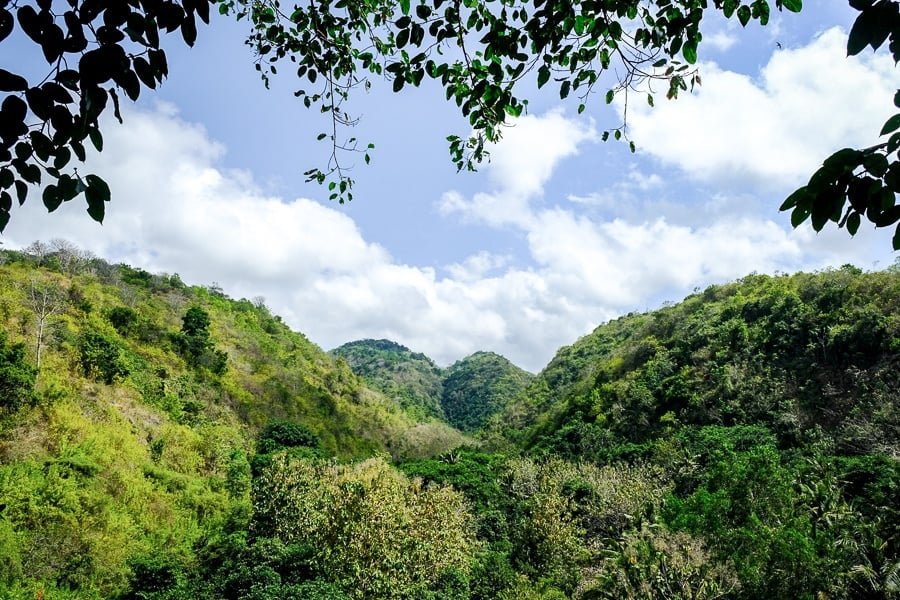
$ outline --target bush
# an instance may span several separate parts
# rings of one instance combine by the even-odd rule
[[[258,452],[264,454],[271,453],[283,448],[303,447],[318,448],[320,444],[320,439],[308,429],[302,425],[288,421],[275,420],[268,423],[260,434],[258,444]]]
[[[107,318],[120,335],[127,336],[133,333],[138,322],[138,315],[136,311],[128,307],[121,306],[112,308],[109,312]]]
[[[0,332],[0,409],[5,409],[10,412],[14,412],[25,406],[33,406],[36,402],[34,387],[37,371],[25,361],[25,347],[22,343],[7,345],[5,333]]]
[[[79,342],[79,350],[81,358],[81,364],[85,375],[102,381],[107,384],[112,384],[116,377],[123,377],[128,375],[128,370],[120,359],[120,348],[115,342],[94,331],[88,331],[83,334]]]

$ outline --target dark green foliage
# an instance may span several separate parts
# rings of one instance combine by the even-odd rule
[[[503,410],[531,381],[532,375],[517,367],[502,356],[489,352],[478,352],[455,363],[448,369],[444,378],[441,405],[448,421],[461,430],[471,432],[481,430],[492,416]]]
[[[352,370],[370,386],[396,401],[402,407],[414,416],[422,418],[434,417],[443,418],[443,412],[441,406],[442,382],[442,371],[432,360],[423,354],[413,352],[404,346],[388,340],[361,340],[345,344],[331,351],[332,354],[345,360]]]
[[[96,331],[87,331],[80,337],[78,345],[81,365],[85,375],[95,378],[107,384],[112,384],[116,378],[128,375],[129,371],[120,357],[121,349],[117,343]]]
[[[174,339],[177,348],[191,366],[204,368],[217,375],[222,375],[226,371],[228,358],[226,353],[215,348],[210,336],[209,330],[210,322],[208,313],[202,308],[197,305],[188,309],[184,317],[181,332]]]
[[[695,66],[700,57],[701,23],[709,10],[747,26],[752,20],[766,26],[773,9],[799,12],[802,0],[727,0],[710,4],[696,0],[618,0],[598,6],[586,0],[570,0],[548,8],[542,0],[526,1],[498,9],[485,2],[470,2],[463,9],[447,10],[442,1],[379,0],[359,5],[330,2],[294,5],[293,9],[247,0],[220,2],[218,11],[252,23],[247,45],[254,49],[256,67],[266,85],[285,59],[299,80],[295,94],[309,110],[331,114],[333,123],[347,125],[357,121],[345,109],[353,89],[375,77],[388,80],[394,93],[421,84],[426,77],[438,83],[468,121],[472,132],[467,138],[448,135],[450,154],[458,169],[473,169],[485,156],[487,145],[498,141],[509,118],[520,116],[528,103],[521,88],[553,86],[561,99],[578,97],[577,113],[583,112],[591,92],[600,91],[608,105],[621,93],[658,83],[669,99],[701,82]],[[102,223],[112,192],[101,176],[80,174],[71,167],[72,157],[84,161],[88,142],[99,152],[104,146],[100,118],[109,107],[121,123],[120,96],[136,101],[144,88],[156,89],[168,74],[167,54],[160,44],[160,32],[178,32],[189,47],[196,42],[199,22],[209,23],[211,1],[161,2],[138,0],[110,12],[91,2],[72,0],[70,11],[53,11],[46,1],[0,9],[0,44],[17,28],[39,48],[47,69],[30,80],[21,74],[0,69],[3,124],[0,134],[0,232],[8,224],[13,198],[23,204],[30,189],[41,185],[43,203],[50,212],[84,192],[89,217]],[[817,230],[826,219],[840,220],[846,196],[870,205],[868,215],[877,225],[898,220],[893,200],[899,172],[888,158],[900,145],[897,133],[884,144],[864,151],[851,151],[860,156],[848,163],[829,158],[825,175],[814,175],[806,195],[823,197],[817,202],[793,199],[802,209],[791,218],[796,223],[812,215]],[[896,59],[899,54],[897,1],[851,2],[862,13],[850,33],[848,54],[857,54],[867,45],[877,48],[887,41]],[[315,135],[330,144],[332,158],[325,170],[315,167],[304,172],[308,180],[328,184],[329,200],[351,201],[353,184],[338,156],[357,149],[356,139],[334,130]],[[847,178],[860,165],[873,177],[856,174],[862,193],[847,193]],[[626,140],[635,152],[624,125],[603,132],[602,139]],[[862,212],[855,208],[842,219],[855,232]],[[900,114],[887,121],[881,135],[893,134],[900,126]],[[360,150],[368,164],[374,143]],[[459,60],[459,55],[487,57],[485,61]],[[326,77],[329,83],[325,92],[318,87]]]
[[[134,331],[138,322],[138,316],[136,311],[131,308],[122,306],[111,308],[107,317],[109,321],[120,335],[127,336],[131,335]]]
[[[8,344],[5,333],[0,330],[0,415],[3,411],[14,412],[24,407],[33,406],[37,400],[34,390],[35,380],[37,373],[36,369],[27,363],[25,356],[25,349],[23,344]]]
[[[155,593],[163,592],[177,585],[181,569],[179,565],[172,562],[170,558],[154,555],[132,557],[129,561],[129,566],[131,570],[130,593],[124,595],[123,600],[136,600],[153,597]]]
[[[307,428],[300,424],[287,421],[277,420],[268,423],[260,433],[257,445],[257,451],[262,454],[268,454],[284,448],[304,447],[315,448],[320,447],[320,439]]]
[[[843,148],[831,155],[811,177],[808,183],[791,194],[780,207],[782,211],[791,210],[791,222],[795,227],[809,220],[816,231],[820,231],[830,220],[855,235],[864,217],[877,227],[894,227],[893,248],[900,251],[900,207],[895,200],[900,187],[900,112],[888,118],[879,134],[885,141],[864,149]],[[875,52],[889,40],[889,49],[896,63],[900,60],[900,3],[893,0],[851,0],[850,5],[860,12],[850,31],[847,44],[847,56],[859,55],[868,45]],[[900,109],[900,89],[894,97],[894,106]]]
[[[460,449],[444,455],[437,459],[402,463],[398,466],[408,475],[422,478],[426,481],[444,485],[451,485],[465,495],[477,515],[484,516],[490,521],[498,522],[490,512],[499,509],[505,500],[499,481],[502,473],[506,457],[500,454],[486,454],[476,450]],[[486,524],[486,528],[496,528],[496,525]]]
[[[610,444],[645,442],[681,425],[718,425],[763,424],[776,434],[782,447],[806,443],[811,428],[817,427],[839,447],[855,452],[900,446],[900,417],[896,409],[898,382],[897,366],[900,325],[896,310],[900,303],[900,274],[894,270],[865,274],[846,268],[813,275],[801,274],[790,277],[749,276],[739,283],[713,287],[678,304],[648,315],[628,316],[601,327],[555,359],[516,406],[516,413],[530,415],[532,444],[546,448],[552,438],[576,453],[608,451]],[[527,406],[543,395],[555,402],[550,409],[546,401],[530,412]],[[571,369],[560,379],[558,363]],[[571,361],[573,354],[588,357],[583,361]],[[857,425],[863,419],[869,424],[864,430]]]

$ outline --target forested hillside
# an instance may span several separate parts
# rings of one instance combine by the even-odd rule
[[[215,288],[188,287],[175,275],[155,275],[122,265],[111,265],[60,241],[50,245],[35,244],[25,253],[2,251],[0,269],[0,597],[50,597],[68,588],[79,597],[109,597],[127,587],[133,561],[189,561],[195,544],[233,519],[244,519],[250,508],[251,467],[260,433],[284,421],[305,434],[286,438],[288,444],[315,447],[318,454],[349,460],[384,454],[396,457],[425,457],[462,443],[462,435],[441,423],[415,421],[391,400],[365,386],[344,363],[331,358],[302,335],[289,330],[261,301],[231,300]]]
[[[434,361],[423,354],[414,352],[404,346],[388,340],[369,340],[352,341],[331,351],[333,355],[343,358],[355,374],[359,375],[371,388],[381,392],[398,403],[413,415],[443,418],[444,414],[441,406],[442,386],[442,371]]]
[[[452,364],[446,371],[443,382],[442,406],[448,422],[463,431],[474,432],[482,429],[491,417],[500,412],[524,390],[533,376],[513,364],[503,356],[490,352],[478,352]]]
[[[431,600],[804,598],[900,598],[900,268],[867,274],[853,268],[788,276],[753,276],[695,294],[679,304],[609,322],[560,352],[538,376],[528,376],[497,355],[479,352],[439,374],[432,361],[391,342],[367,340],[346,345],[330,357],[268,312],[263,301],[230,300],[215,288],[188,287],[177,278],[104,263],[61,243],[1,254],[0,298],[0,597],[17,599],[270,600],[426,599]],[[446,392],[459,392],[463,428],[479,431],[479,446],[435,417],[456,418]]]
[[[496,353],[488,352],[477,352],[458,361],[446,369],[442,369],[430,358],[389,340],[360,340],[345,344],[331,351],[333,355],[343,358],[354,372],[373,389],[380,391],[403,406],[412,417],[439,417],[463,432],[478,433],[493,415],[499,413],[523,391],[533,376]]]

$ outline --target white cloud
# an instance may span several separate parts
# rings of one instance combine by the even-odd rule
[[[723,70],[714,64],[702,65],[703,84],[692,94],[671,102],[659,102],[654,110],[635,102],[629,113],[630,132],[640,148],[702,180],[732,186],[751,185],[758,189],[800,185],[831,152],[845,146],[866,146],[874,142],[882,125],[893,109],[891,99],[898,83],[897,72],[890,57],[883,53],[846,59],[846,34],[834,27],[823,33],[807,46],[798,49],[777,51],[762,69],[758,80],[743,74]]]
[[[718,31],[710,35],[704,36],[703,43],[705,45],[709,45],[721,52],[724,52],[728,50],[738,42],[737,36],[725,31]]]

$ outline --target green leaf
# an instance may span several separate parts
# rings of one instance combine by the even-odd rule
[[[26,183],[22,181],[16,181],[15,186],[17,195],[17,199],[20,206],[24,203],[27,197],[28,187]]]
[[[539,89],[549,80],[550,75],[550,71],[548,65],[543,65],[539,68],[538,72],[537,83]]]
[[[885,155],[876,152],[866,157],[863,164],[866,170],[875,177],[882,177],[886,172],[889,166],[887,158]]]
[[[791,209],[809,199],[809,193],[806,186],[803,186],[792,193],[783,203],[780,207],[778,211],[785,211]]]
[[[400,5],[403,15],[408,15],[410,11],[410,0],[400,0]]]
[[[866,10],[859,15],[852,26],[848,37],[847,48],[847,56],[853,56],[859,54],[868,44],[873,35],[872,10]]]
[[[10,213],[6,211],[0,211],[0,232],[3,232],[10,219]]]
[[[782,5],[784,8],[791,12],[797,13],[802,10],[802,0],[783,0]]]
[[[742,26],[746,26],[749,22],[752,16],[751,9],[747,6],[741,6],[737,11],[737,15],[738,19]]]
[[[682,53],[687,63],[691,64],[695,64],[697,60],[697,42],[694,40],[688,40],[682,48]]]
[[[796,228],[809,218],[811,213],[811,209],[807,207],[798,207],[794,209],[791,215],[791,223],[794,228]]]
[[[53,212],[59,207],[62,202],[62,198],[58,191],[58,189],[55,185],[51,184],[46,186],[42,194],[42,199],[45,206],[49,212]]]
[[[614,90],[611,89],[607,92],[605,100],[607,104],[611,104],[614,100],[615,94]]]
[[[105,181],[96,175],[90,174],[85,177],[87,187],[86,192],[92,190],[94,195],[101,200],[106,202],[110,201],[111,197],[110,189]]]
[[[859,228],[861,222],[861,218],[859,212],[852,212],[848,217],[846,224],[846,227],[851,236],[855,236]]]
[[[0,69],[0,92],[18,92],[26,90],[28,86],[27,80],[23,77],[5,70],[6,69]]]
[[[731,17],[740,4],[739,0],[725,0],[722,8],[724,16],[727,18]]]
[[[900,225],[898,225],[895,231],[892,241],[893,250],[897,251],[900,250]]]
[[[92,143],[98,152],[102,152],[103,148],[103,140],[102,135],[99,129],[94,128],[89,131],[89,138]]]
[[[883,136],[893,132],[900,128],[900,113],[898,113],[889,118],[885,123],[881,131],[880,135]]]

